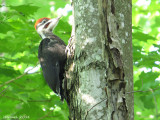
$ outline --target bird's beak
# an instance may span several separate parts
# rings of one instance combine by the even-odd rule
[[[46,23],[44,27],[48,30],[46,31],[53,31],[57,24],[58,24],[59,20],[62,16],[59,16],[59,17],[51,19]]]

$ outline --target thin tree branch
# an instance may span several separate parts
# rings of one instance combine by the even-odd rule
[[[53,111],[52,109],[51,111],[47,112],[49,113],[45,115],[38,119],[39,120],[41,120],[49,116]],[[53,117],[54,117],[54,116],[53,115]]]
[[[13,82],[14,81],[21,78],[26,75],[28,74],[28,72],[32,70],[36,67],[37,67],[38,63],[37,64],[37,65],[31,69],[28,70],[21,75],[6,82],[0,85],[0,87],[4,87],[3,86]]]
[[[150,90],[143,91],[140,90],[136,91],[126,92],[126,94],[134,93],[141,92],[150,92]],[[160,89],[160,87],[158,87],[153,89],[151,90],[155,90]]]
[[[86,120],[87,117],[89,112],[95,107],[99,104],[105,100],[107,100],[107,98],[104,98],[104,99],[94,105],[89,109],[87,111],[85,116],[85,120]],[[154,89],[155,90],[159,89],[159,87],[157,88],[144,91],[138,90],[140,91],[136,91],[126,92],[126,94],[127,94],[139,92],[148,92],[152,91],[152,93]],[[154,97],[156,108],[156,115],[158,110],[157,107],[157,103],[155,97],[154,95]]]
[[[0,87],[4,87],[3,86],[8,84],[18,79],[19,79],[24,76],[28,74],[26,71],[25,73],[24,73],[21,75],[8,81],[1,85],[0,86]]]
[[[2,96],[12,100],[15,100],[23,102],[23,100],[16,98],[8,96],[2,95],[0,96]]]
[[[87,111],[85,116],[85,120],[86,120],[87,117],[89,112],[95,107],[99,104],[108,99],[106,98],[104,98],[104,99],[94,105],[89,109]]]
[[[0,92],[0,95],[7,90],[9,86],[8,86]]]
[[[88,114],[92,109],[105,100],[107,100],[107,98],[104,99],[94,105],[89,109],[87,111],[85,116],[85,120],[87,119]],[[126,94],[134,93],[139,92],[150,92],[150,90],[153,94],[153,90],[155,90],[160,89],[158,88],[160,87],[156,88],[144,91],[139,90],[137,91],[126,92]],[[153,96],[154,98],[156,109],[156,115],[158,110],[157,108],[157,104],[155,96]]]
[[[154,93],[153,89],[150,89],[150,90],[152,93],[155,105],[156,111],[156,116],[159,116],[158,115],[158,111],[156,98],[154,94]],[[156,118],[156,120],[158,120],[157,117]]]
[[[52,99],[48,99],[50,100],[29,100],[26,102],[51,102]]]
[[[48,99],[50,100],[27,100],[27,102],[51,102],[52,99]],[[2,96],[12,100],[15,100],[23,102],[23,100],[16,98],[8,96],[2,95],[0,96]]]

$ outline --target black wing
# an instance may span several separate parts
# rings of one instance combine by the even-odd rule
[[[50,38],[46,38],[42,40],[39,46],[38,55],[39,60],[41,65],[44,77],[49,86],[55,93],[60,94],[60,91],[63,77],[64,67],[65,62],[66,58],[65,49],[65,45],[60,42],[56,40],[48,39]]]

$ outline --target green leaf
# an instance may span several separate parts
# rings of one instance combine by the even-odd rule
[[[145,34],[141,32],[134,32],[136,33],[132,33],[133,37],[133,39],[136,39],[140,41],[147,41],[148,39],[155,40],[156,40],[156,38],[149,35],[150,34]]]
[[[150,72],[144,73],[146,72],[141,72],[140,76],[139,74],[139,79],[137,82],[136,80],[135,87],[138,87],[139,89],[140,91],[140,89],[145,90],[149,90],[151,88],[156,88],[157,87],[159,83],[154,80],[159,76],[159,73],[154,72]]]
[[[9,74],[10,77],[14,77],[21,74],[20,73],[20,72],[15,70],[13,67],[5,66],[1,67],[3,66],[0,66],[0,75],[2,76],[3,75],[8,76]]]
[[[151,95],[147,95],[149,96],[145,95],[140,97],[141,101],[143,101],[144,107],[147,109],[154,109],[155,106],[153,100],[153,96]]]
[[[25,16],[33,15],[39,8],[38,6],[34,6],[30,4],[25,4],[27,5],[12,6],[10,5],[9,7],[12,9],[17,11],[17,13],[18,11],[20,15]]]

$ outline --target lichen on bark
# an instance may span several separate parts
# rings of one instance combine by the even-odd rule
[[[133,105],[128,106],[129,100],[132,100],[125,94],[126,90],[131,91],[133,86],[127,82],[132,82],[132,73],[127,73],[132,71],[132,60],[125,55],[123,55],[127,53],[131,55],[127,55],[132,58],[131,43],[131,21],[126,21],[125,19],[128,14],[124,11],[127,10],[131,13],[131,9],[128,5],[131,1],[113,0],[104,0],[100,1],[94,0],[73,0],[73,7],[74,23],[72,33],[72,37],[67,48],[68,54],[68,59],[66,67],[66,77],[64,81],[65,95],[70,111],[70,120],[85,120],[83,119],[91,120],[89,119],[95,120],[99,119],[104,120],[132,120],[133,108],[132,110]],[[120,8],[125,6],[124,10]],[[129,16],[129,20],[131,20],[131,16]],[[128,63],[125,63],[127,59]],[[128,50],[127,52],[124,50]]]

